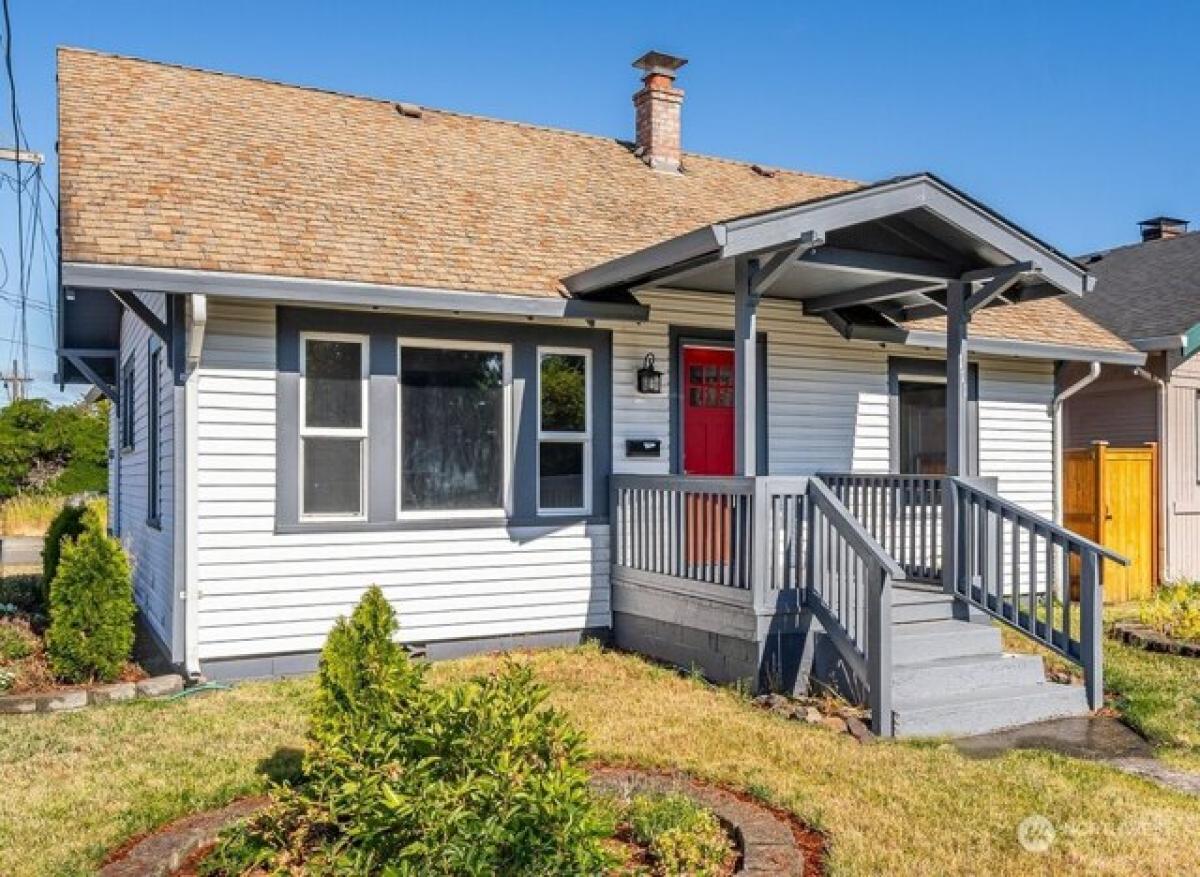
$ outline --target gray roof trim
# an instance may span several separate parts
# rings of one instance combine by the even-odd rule
[[[1139,351],[1181,350],[1186,346],[1187,340],[1186,334],[1170,335],[1130,339],[1129,343]]]
[[[978,337],[969,337],[968,350],[973,353],[1036,359],[1090,362],[1096,361],[1108,364],[1135,366],[1145,365],[1146,353],[1131,351],[1117,351],[1106,349]],[[856,325],[849,325],[842,334],[851,339],[941,349],[946,348],[946,337],[942,332],[916,331]]]
[[[930,174],[918,174],[783,208],[755,213],[707,226],[566,278],[563,282],[572,293],[589,293],[608,288],[636,285],[648,276],[665,273],[696,257],[723,258],[778,249],[798,240],[808,231],[822,236],[831,231],[918,208],[927,208],[972,236],[988,242],[1016,262],[1031,261],[1041,270],[1043,280],[1063,292],[1079,296],[1091,287],[1086,268]]]
[[[648,318],[649,309],[633,300],[618,302],[417,287],[198,270],[65,262],[61,268],[61,283],[65,287],[195,294],[331,306],[406,308],[512,316],[642,321]]]

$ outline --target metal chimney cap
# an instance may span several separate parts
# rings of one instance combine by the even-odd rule
[[[652,50],[650,50],[632,63],[634,67],[645,71],[649,74],[663,74],[673,78],[677,70],[688,63],[687,59]]]

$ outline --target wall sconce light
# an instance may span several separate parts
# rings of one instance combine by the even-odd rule
[[[659,394],[662,390],[662,373],[655,368],[655,358],[653,353],[647,353],[644,359],[643,366],[637,371],[637,382],[638,392],[644,394]]]

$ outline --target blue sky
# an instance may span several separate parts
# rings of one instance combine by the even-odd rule
[[[1197,160],[1200,2],[1129,3],[1112,0],[799,3],[477,3],[287,2],[206,0],[202,2],[11,0],[18,93],[30,146],[52,155],[55,137],[54,47],[62,43],[628,138],[632,131],[631,96],[638,82],[629,62],[650,47],[690,58],[678,82],[685,89],[684,148],[865,180],[930,169],[1066,251],[1077,253],[1133,241],[1136,221],[1159,212],[1200,220],[1200,164]],[[11,190],[0,190],[0,245],[13,263],[15,211]],[[31,313],[31,343],[52,347],[47,313]],[[54,366],[48,350],[30,352],[41,393]],[[0,297],[0,338],[10,338],[11,305]],[[5,113],[0,116],[0,143],[12,140]],[[44,280],[34,272],[35,301],[44,299]],[[0,362],[10,361],[7,341],[0,341]],[[53,159],[46,174],[55,189]]]

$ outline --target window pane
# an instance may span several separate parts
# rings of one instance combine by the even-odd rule
[[[899,418],[900,470],[902,474],[940,475],[946,472],[946,387],[939,384],[899,382]]]
[[[503,507],[504,425],[503,353],[491,351],[404,348],[401,353],[401,508],[407,511],[493,509]]]
[[[542,442],[539,448],[539,506],[544,509],[575,509],[584,507],[584,443]]]
[[[541,415],[541,429],[548,432],[583,432],[587,430],[586,413],[586,360],[584,356],[565,354],[549,354],[542,357],[540,369]]]
[[[362,440],[358,439],[324,438],[304,438],[303,443],[304,469],[303,493],[305,514],[332,514],[361,515]]]
[[[310,339],[306,343],[305,381],[306,387],[305,410],[306,426],[321,428],[360,428],[362,424],[362,367],[363,345],[356,342],[331,341]]]

